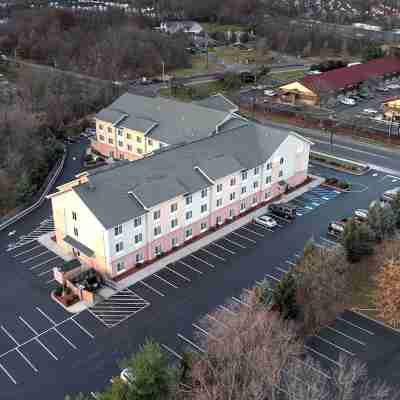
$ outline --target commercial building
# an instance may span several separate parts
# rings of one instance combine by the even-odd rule
[[[78,258],[88,266],[94,268],[108,278],[113,278],[128,271],[135,271],[137,267],[179,247],[212,229],[282,194],[287,188],[299,185],[306,179],[309,159],[310,142],[294,132],[268,127],[242,119],[235,118],[212,134],[189,143],[166,147],[137,161],[119,161],[108,167],[82,173],[73,181],[57,188],[57,192],[50,195],[56,232],[56,242],[68,253]]]
[[[376,84],[383,79],[400,74],[400,58],[396,57],[385,57],[364,63],[336,69],[316,75],[308,75],[301,80],[284,85],[280,87],[281,94],[280,97],[281,101],[295,104],[318,105],[322,102],[330,98],[334,98],[338,95],[358,88],[362,84],[367,83]]]
[[[126,93],[96,115],[96,139],[92,141],[92,148],[104,156],[116,159],[136,160],[163,147],[191,142],[208,136],[224,128],[232,120],[241,118],[236,114],[237,106],[221,95],[213,96],[206,100],[198,103],[184,103],[160,97],[153,98],[140,96]]]

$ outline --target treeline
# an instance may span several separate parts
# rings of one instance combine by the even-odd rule
[[[122,12],[112,11],[106,13],[96,12],[86,12],[78,13],[67,10],[58,10],[43,8],[15,13],[0,36],[0,47],[6,52],[26,60],[31,60],[38,63],[114,81],[154,74],[160,72],[162,60],[170,68],[191,66],[186,50],[186,40],[182,35],[167,36],[151,30],[143,18],[131,17]]]

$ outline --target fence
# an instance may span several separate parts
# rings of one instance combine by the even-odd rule
[[[36,209],[41,206],[47,195],[63,169],[64,165],[67,155],[67,148],[64,148],[64,152],[63,156],[49,174],[43,186],[41,191],[39,191],[40,194],[38,199],[29,207],[20,211],[16,214],[0,224],[0,231],[4,230],[16,222]]]

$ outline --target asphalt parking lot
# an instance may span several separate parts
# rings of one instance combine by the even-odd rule
[[[351,214],[355,208],[364,208],[383,191],[400,185],[400,177],[371,171],[365,176],[352,176],[311,165],[311,173],[349,179],[353,184],[353,192],[345,193],[321,186],[297,198],[298,218],[292,223],[276,218],[278,226],[271,229],[254,223],[250,223],[128,288],[92,308],[77,315],[69,315],[49,298],[49,291],[53,284],[49,270],[60,261],[51,253],[42,253],[46,251],[36,240],[38,235],[52,230],[52,220],[45,216],[23,235],[10,238],[5,255],[13,272],[42,292],[42,297],[24,302],[13,298],[13,306],[3,303],[0,325],[0,379],[5,399],[19,399],[46,394],[43,399],[76,392],[100,390],[118,370],[117,362],[135,351],[149,336],[160,342],[167,353],[176,360],[186,348],[201,352],[194,340],[195,335],[207,335],[207,330],[197,321],[217,308],[230,309],[244,303],[241,293],[263,279],[269,279],[273,287],[293,267],[300,256],[306,240],[311,237],[319,246],[330,247],[338,244],[325,235],[329,221]],[[367,361],[374,376],[398,380],[397,368],[389,368],[395,357],[400,358],[400,349],[397,334],[358,314],[346,312],[333,324],[308,341],[306,350],[321,362],[321,373],[338,361],[338,352],[343,351]],[[61,374],[65,374],[62,388],[56,383]]]

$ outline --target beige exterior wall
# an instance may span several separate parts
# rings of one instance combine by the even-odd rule
[[[94,258],[88,258],[82,254],[80,257],[84,263],[97,269],[104,274],[109,275],[107,267],[108,256],[104,241],[105,229],[92,213],[80,199],[75,192],[70,189],[51,198],[56,235],[57,244],[61,246],[67,253],[73,255],[72,247],[63,240],[66,235],[70,236],[94,251],[95,255]],[[73,211],[77,216],[76,222],[73,218]],[[75,235],[74,228],[78,229],[78,236]]]
[[[303,94],[310,96],[316,96],[314,92],[313,92],[304,86],[299,82],[294,82],[290,83],[279,88],[284,91],[288,91],[293,92],[291,91],[296,91]]]
[[[96,139],[98,142],[114,147],[104,156],[111,156],[110,151],[113,151],[113,158],[120,158],[120,155],[128,153],[137,157],[141,157],[151,152],[160,148],[160,142],[157,140],[146,136],[144,132],[134,130],[127,128],[115,128],[112,123],[96,119]]]

